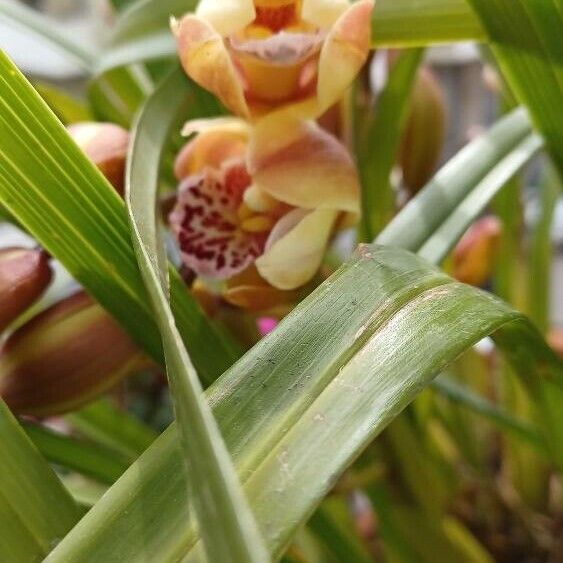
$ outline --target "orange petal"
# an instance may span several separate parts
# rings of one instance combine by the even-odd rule
[[[186,15],[180,21],[172,20],[171,26],[176,39],[178,52],[183,68],[190,77],[201,86],[219,98],[230,111],[242,117],[248,117],[248,108],[245,100],[242,82],[228,52],[221,35],[206,21],[194,15]]]
[[[249,128],[245,121],[235,118],[219,118],[215,119],[200,119],[187,122],[184,127],[182,133],[187,136],[196,133],[197,137],[187,143],[178,154],[175,161],[174,172],[178,180],[201,171],[204,167],[220,168],[222,163],[233,158],[242,158],[245,152],[248,140]]]
[[[319,73],[317,91],[318,100],[320,111],[324,111],[341,98],[361,69],[367,58],[370,49],[371,27],[371,16],[374,4],[373,0],[362,0],[354,4],[343,13],[330,31],[321,52],[319,64]]]
[[[258,122],[250,138],[247,165],[255,186],[280,201],[296,207],[308,209],[330,209],[354,212],[359,212],[359,182],[354,162],[343,145],[335,138],[312,121],[303,121],[284,112],[276,112]]]
[[[273,286],[279,289],[286,290],[296,289],[306,283],[315,275],[321,264],[338,212],[333,210],[318,209],[308,213],[297,225],[281,238],[269,246],[268,250],[254,262],[261,276]],[[292,213],[302,211],[297,209]]]
[[[216,31],[224,37],[241,30],[249,24],[255,19],[256,14],[253,0],[200,0],[196,12],[197,16],[209,22]]]
[[[321,28],[331,28],[341,15],[349,8],[350,4],[349,0],[303,0],[301,15],[302,19]]]

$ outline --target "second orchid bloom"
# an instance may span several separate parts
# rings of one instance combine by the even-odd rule
[[[284,109],[304,117],[316,118],[341,99],[365,62],[370,48],[372,0],[361,0],[353,4],[346,0],[201,0],[195,14],[189,14],[172,24],[182,65],[192,79],[218,97],[231,112],[246,119],[254,119],[272,111]]]
[[[188,122],[183,133],[193,136],[177,157],[175,172],[180,183],[177,200],[169,218],[184,264],[200,277],[224,280],[251,279],[279,291],[295,290],[310,281],[319,269],[333,232],[359,216],[360,189],[355,163],[342,143],[314,121],[340,101],[365,62],[370,48],[372,0],[364,0],[351,4],[346,0],[201,0],[196,12],[171,23],[183,68],[192,79],[218,97],[236,117]]]

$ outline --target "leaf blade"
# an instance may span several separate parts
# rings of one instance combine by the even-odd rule
[[[197,373],[178,332],[169,304],[169,287],[166,257],[163,245],[160,245],[156,218],[157,204],[158,171],[166,141],[181,109],[189,102],[190,110],[194,110],[197,103],[195,94],[188,98],[185,94],[186,77],[180,68],[176,68],[166,78],[144,106],[134,125],[128,163],[126,198],[136,255],[158,324],[164,346],[168,378],[171,386],[181,445],[189,478],[191,496],[207,554],[210,561],[255,562],[268,562],[268,555],[233,468],[219,430],[203,394]]]
[[[124,205],[111,186],[71,140],[63,127],[25,79],[5,55],[0,54],[0,193],[0,199],[11,212],[48,251],[60,260],[68,270],[124,327],[139,344],[155,359],[162,361],[160,338],[146,300],[146,294],[132,249]],[[195,343],[194,361],[205,381],[211,382],[232,363],[239,353],[236,347],[208,321],[196,302],[187,293],[177,275],[172,275],[173,304],[179,328],[185,340]]]
[[[57,477],[26,435],[2,400],[0,400],[0,456],[2,460],[0,464],[0,521],[2,525],[2,533],[0,539],[0,559],[5,561],[34,560],[42,559],[79,519],[80,511]]]

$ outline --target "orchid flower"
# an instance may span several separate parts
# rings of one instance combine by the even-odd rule
[[[218,97],[231,112],[246,119],[255,119],[277,109],[289,109],[300,117],[316,118],[341,99],[366,60],[370,47],[372,0],[361,0],[352,4],[347,0],[201,0],[195,13],[185,15],[180,21],[172,20],[172,29],[176,37],[179,56],[185,71],[195,81]]]
[[[185,134],[199,133],[183,147],[176,160],[175,173],[180,183],[176,203],[169,217],[170,225],[179,245],[183,262],[200,276],[223,280],[242,274],[251,267],[271,286],[280,290],[293,290],[308,282],[318,270],[328,242],[342,215],[359,213],[359,185],[354,163],[346,150],[335,138],[312,121],[284,118],[272,114],[253,127],[238,118],[223,118],[188,122],[183,130]]]

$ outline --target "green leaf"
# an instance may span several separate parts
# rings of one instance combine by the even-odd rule
[[[4,55],[0,55],[0,201],[50,253],[54,255],[67,269],[129,332],[134,339],[155,359],[162,361],[162,351],[159,333],[155,325],[131,244],[126,214],[123,203],[114,190],[69,137],[65,130],[25,79]],[[209,323],[197,304],[186,290],[178,275],[172,276],[172,292],[173,308],[182,338],[191,344],[193,358],[199,373],[206,382],[212,381],[232,363],[238,353],[221,333]]]
[[[418,254],[433,263],[440,263],[447,255],[466,230],[478,217],[493,198],[525,164],[529,162],[543,145],[543,140],[537,135],[531,134],[520,143],[508,154],[494,166],[490,172],[481,180],[443,223],[435,230],[418,251]]]
[[[129,465],[128,460],[118,455],[113,451],[95,444],[80,441],[56,432],[40,425],[26,423],[24,427],[26,432],[41,454],[50,462],[93,478],[103,483],[112,484],[122,475]]]
[[[5,19],[31,32],[36,34],[46,40],[87,72],[91,72],[94,68],[95,54],[82,46],[79,41],[71,37],[54,21],[25,6],[18,2],[14,2],[9,0],[0,0],[0,19]]]
[[[102,445],[112,449],[127,457],[131,462],[144,452],[157,437],[157,433],[149,427],[138,420],[128,413],[115,408],[106,400],[101,400],[87,406],[80,410],[69,414],[65,418],[75,429],[88,438]]]
[[[438,393],[453,402],[459,404],[493,422],[497,427],[506,432],[512,433],[517,437],[530,443],[540,450],[545,450],[545,444],[540,434],[534,426],[527,422],[519,419],[513,416],[496,405],[472,391],[471,389],[458,383],[451,377],[443,375],[432,382],[432,388]]]
[[[422,48],[402,52],[395,62],[390,72],[386,86],[378,98],[376,108],[358,145],[359,170],[362,178],[362,233],[364,241],[371,241],[391,219],[395,210],[395,195],[391,181],[391,172],[396,162],[402,134],[408,114],[410,97],[416,74],[424,52]]]
[[[529,138],[532,131],[525,111],[519,109],[500,120],[491,129],[464,148],[444,166],[416,197],[410,201],[376,239],[379,244],[390,244],[418,252],[440,226],[441,227],[449,218],[454,227],[457,221],[463,221],[465,225],[461,233],[468,227],[467,219],[464,215],[464,206],[469,197],[476,204],[485,200],[478,195],[482,191],[486,191],[490,196],[506,183],[506,174],[497,173],[499,165],[504,172],[513,163],[521,165],[517,157],[521,153],[524,145],[524,153],[529,155],[536,146]],[[452,231],[450,238],[444,238],[445,246],[450,246],[456,242],[461,234]],[[471,204],[471,219],[478,205]],[[459,211],[454,222],[451,218],[456,211]],[[436,253],[437,261],[443,258]]]
[[[433,43],[483,39],[484,35],[478,19],[464,0],[377,0],[373,18],[373,47],[402,47],[425,46]],[[194,8],[197,2],[193,0],[139,0],[123,13],[116,24],[110,47],[104,53],[98,65],[98,69],[106,69],[139,61],[177,56],[173,39],[169,29],[169,16],[180,17]]]
[[[130,126],[135,114],[153,88],[152,80],[145,70],[139,65],[134,65],[124,68],[113,68],[97,76],[89,83],[88,96],[93,111],[98,121],[107,121],[119,124],[126,128]]]
[[[488,34],[493,52],[506,79],[519,100],[528,107],[533,121],[545,138],[547,147],[560,173],[563,174],[563,117],[561,111],[563,103],[563,42],[561,38],[563,26],[563,0],[469,0],[468,4],[474,8]]]
[[[529,263],[528,301],[527,312],[540,330],[545,333],[550,329],[550,308],[551,304],[550,293],[553,248],[551,235],[554,216],[561,189],[561,182],[552,166],[547,166],[545,172],[545,176],[540,185],[540,206],[538,220],[534,226],[530,242],[529,255]]]
[[[93,106],[99,117],[125,126],[129,125],[134,113],[152,87],[151,79],[142,67],[134,65],[130,68],[110,69],[106,72],[99,72],[90,89],[90,96]],[[87,73],[92,74],[97,67],[97,61],[98,54],[84,49],[80,42],[66,34],[59,24],[36,11],[11,1],[0,0],[0,17],[14,23],[35,34],[60,51],[70,59],[81,66]]]
[[[374,46],[403,47],[425,46],[442,42],[449,43],[459,41],[484,39],[485,35],[479,21],[472,12],[466,0],[376,0],[376,6],[374,11],[372,29],[372,39]]]
[[[162,338],[180,441],[189,478],[190,497],[193,502],[206,553],[210,561],[244,563],[267,561],[268,556],[212,413],[205,399],[198,376],[176,326],[169,302],[169,284],[165,251],[158,232],[157,217],[157,197],[160,164],[168,138],[179,117],[186,117],[186,107],[190,108],[189,117],[196,117],[198,104],[197,89],[192,86],[192,96],[185,96],[187,78],[181,69],[175,68],[144,106],[134,125],[127,171],[126,196],[133,241],[138,261]]]
[[[333,560],[343,563],[352,561],[356,563],[369,563],[373,561],[355,533],[355,525],[349,507],[343,498],[330,498],[324,501],[308,522],[308,527],[326,547]]]
[[[301,303],[270,335],[263,339],[209,389],[209,400],[262,532],[274,557],[279,557],[294,532],[333,485],[338,476],[431,379],[459,354],[490,333],[534,391],[541,377],[563,386],[563,368],[527,319],[490,295],[454,281],[403,249],[363,246],[355,257]],[[123,559],[179,558],[189,553],[198,540],[195,531],[184,528],[190,512],[184,498],[185,480],[176,427],[172,426],[149,448],[47,559],[50,563],[62,561],[108,561],[117,550]],[[143,530],[142,546],[133,538]],[[143,523],[159,520],[159,526],[148,527]]]
[[[8,562],[39,561],[45,556],[79,519],[80,511],[57,477],[26,435],[4,403],[0,400],[0,560]]]
[[[60,120],[65,125],[83,121],[92,121],[92,116],[90,110],[84,102],[69,95],[61,89],[43,82],[34,82],[33,86]]]

